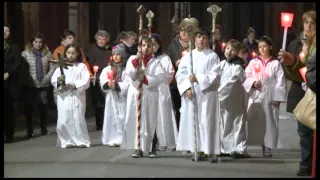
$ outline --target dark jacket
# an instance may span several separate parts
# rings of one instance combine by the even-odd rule
[[[9,78],[5,81],[4,86],[4,90],[9,92],[11,95],[15,100],[19,100],[20,96],[20,89],[21,75],[19,69],[21,66],[22,60],[20,48],[19,49],[18,45],[14,44],[9,41],[5,46],[4,53],[4,73],[8,73],[9,74]]]
[[[133,44],[133,45],[132,47],[128,47],[126,44],[122,43],[124,45],[126,54],[124,58],[124,62],[122,62],[126,64],[128,60],[130,57],[130,56],[135,55],[137,54],[138,50],[138,46],[137,44]]]
[[[167,54],[170,58],[173,65],[175,69],[175,72],[177,72],[178,68],[176,65],[177,60],[181,59],[182,57],[182,52],[186,50],[187,49],[184,49],[180,43],[178,38],[176,38],[172,40],[172,41],[169,45],[168,49]],[[177,87],[176,83],[175,78],[174,78],[170,85],[170,88],[177,89]]]
[[[308,61],[307,64],[306,81],[307,84],[310,89],[315,93],[316,93],[316,51],[314,51],[312,55]]]
[[[237,57],[234,58],[226,62],[228,62],[233,64],[237,64],[240,65],[244,70],[246,67],[245,61],[241,58],[237,56]]]
[[[243,44],[247,45],[249,49],[248,58],[248,62],[253,59],[252,53],[255,52],[257,55],[258,53],[258,41],[256,39],[252,42],[254,43],[250,43],[250,42],[246,37],[243,41]]]
[[[105,48],[100,47],[95,44],[91,45],[90,45],[89,51],[85,54],[87,55],[87,60],[90,66],[92,72],[94,73],[93,68],[95,65],[99,66],[98,72],[96,74],[96,81],[94,87],[92,83],[90,90],[91,89],[92,100],[93,106],[98,107],[102,107],[105,103],[105,96],[103,91],[101,90],[99,82],[99,78],[102,71],[105,67],[107,67],[110,60],[110,57],[112,54],[109,47]]]

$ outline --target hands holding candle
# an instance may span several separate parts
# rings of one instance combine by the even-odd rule
[[[96,79],[96,73],[98,72],[99,68],[99,66],[95,65],[93,67],[94,74],[93,81],[93,85],[95,85]]]

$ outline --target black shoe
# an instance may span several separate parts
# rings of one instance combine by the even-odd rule
[[[47,129],[48,128],[45,128],[41,129],[41,134],[44,135],[49,135],[49,133]]]
[[[102,126],[97,126],[96,129],[98,131],[102,130]]]
[[[149,158],[157,158],[157,155],[156,151],[152,151],[154,152],[149,152]]]
[[[6,138],[5,143],[13,143],[13,138],[9,137],[11,138]]]
[[[133,158],[139,158],[143,157],[143,153],[140,149],[140,151],[136,150],[135,151],[132,155]]]
[[[296,175],[299,176],[311,176],[311,170],[303,168],[301,168],[297,171]]]
[[[25,136],[25,138],[33,138],[35,136],[33,135],[35,134],[31,133],[28,132]]]

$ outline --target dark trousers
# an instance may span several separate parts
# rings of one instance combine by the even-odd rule
[[[158,142],[158,137],[157,139],[156,130],[153,138],[152,149],[153,152],[157,151],[156,150],[156,146]]]
[[[173,108],[175,112],[175,116],[178,130],[179,130],[180,119],[180,115],[181,101],[181,97],[179,93],[178,89],[170,89],[172,101],[173,103]]]
[[[308,169],[311,173],[312,165],[313,145],[313,139],[314,131],[308,127],[302,124],[298,121],[298,134],[300,138],[301,159],[300,160],[300,169]]]
[[[33,117],[34,107],[36,107],[32,104],[24,104],[24,111],[27,122],[26,121],[27,127],[27,133],[29,134],[33,134]],[[38,105],[37,105],[39,109],[40,113],[40,121],[41,133],[47,133],[47,114],[48,110],[47,108],[47,104],[40,104]]]
[[[92,82],[90,88],[92,100],[92,105],[95,109],[95,114],[96,124],[97,128],[102,128],[103,124],[105,104],[105,98],[104,91],[103,93],[100,87],[98,82],[94,86]]]
[[[15,114],[14,103],[14,99],[11,95],[7,90],[4,90],[4,128],[6,139],[13,139],[14,134],[15,122]]]

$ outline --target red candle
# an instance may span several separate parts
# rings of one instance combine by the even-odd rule
[[[113,80],[114,78],[115,73],[110,66],[109,66],[107,70],[107,73],[108,79]]]
[[[226,45],[224,42],[221,44],[222,49],[224,49]]]
[[[97,65],[93,66],[93,70],[95,73],[98,72],[99,68],[99,66],[95,66]]]

